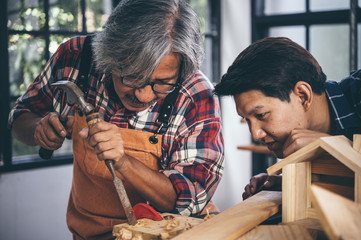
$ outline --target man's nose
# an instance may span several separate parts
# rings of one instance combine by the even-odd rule
[[[262,127],[256,124],[249,124],[250,131],[253,139],[256,141],[258,141],[265,137],[267,135],[265,131],[262,128]]]
[[[150,85],[148,85],[143,88],[135,89],[135,95],[138,100],[143,103],[147,103],[153,101],[156,97],[156,96]]]

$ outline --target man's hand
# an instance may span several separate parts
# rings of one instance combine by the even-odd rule
[[[34,136],[34,140],[37,145],[41,146],[46,149],[55,150],[61,147],[66,136],[71,136],[72,127],[74,122],[74,117],[70,116],[68,118],[65,126],[63,126],[59,119],[57,112],[51,112],[41,119],[35,127]]]
[[[126,156],[124,152],[123,140],[120,132],[118,127],[115,125],[104,121],[100,121],[94,125],[89,129],[84,129],[79,133],[80,137],[84,139],[88,138],[88,142],[90,146],[94,148],[94,150],[97,155],[99,160],[103,161],[107,159],[115,161],[115,167],[119,172],[122,167]]]
[[[321,137],[331,136],[330,135],[326,133],[314,131],[313,130],[301,129],[297,128],[292,130],[285,143],[283,147],[283,157],[286,157],[295,152],[301,148],[307,145],[313,141]]]
[[[243,200],[244,200],[252,196],[262,190],[281,190],[282,184],[282,176],[280,175],[269,175],[265,173],[261,173],[259,174],[254,176],[250,179],[250,183],[246,185],[244,189],[244,193],[242,194]]]

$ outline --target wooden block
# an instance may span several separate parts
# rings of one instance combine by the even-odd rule
[[[265,240],[263,239],[272,240],[290,240],[288,239],[297,240],[311,240],[313,239],[306,228],[304,226],[295,224],[293,225],[268,225],[258,226],[242,236],[237,240]]]
[[[203,222],[203,219],[188,217],[174,214],[166,213],[162,213],[163,220],[159,221],[156,221],[148,219],[142,219],[138,220],[136,225],[132,226],[127,223],[120,224],[113,227],[113,236],[115,236],[117,240],[121,240],[140,239],[144,240],[157,239],[168,239],[177,235]]]
[[[289,164],[283,167],[282,186],[282,222],[290,222],[305,218],[307,217],[307,208],[310,207],[310,200],[307,199],[307,188],[311,182],[310,167],[310,162],[303,162],[299,163]]]
[[[261,191],[261,192],[230,208],[224,211],[210,219],[175,237],[174,240],[195,239],[199,240],[220,239],[218,240],[236,239],[256,226],[271,216],[278,212],[281,201],[281,192],[275,191]]]
[[[360,239],[361,233],[361,229],[359,225],[361,221],[361,205],[356,203],[337,194],[333,193],[318,186],[312,185],[309,191],[310,193],[312,202],[319,214],[319,218],[322,225],[326,233],[331,240],[336,239],[342,239],[346,240],[351,239]]]

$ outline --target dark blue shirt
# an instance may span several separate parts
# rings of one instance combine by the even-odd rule
[[[331,134],[334,135],[344,135],[351,140],[353,139],[353,134],[361,134],[361,70],[356,71],[352,72],[350,76],[344,79],[339,82],[331,81],[326,81],[326,92],[329,102],[331,118],[332,123],[333,124]]]

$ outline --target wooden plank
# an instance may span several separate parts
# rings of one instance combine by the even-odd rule
[[[360,204],[361,204],[361,175],[357,174],[355,174],[355,178],[354,191],[354,201]]]
[[[310,199],[308,202],[307,195],[307,188],[311,181],[310,169],[311,165],[310,162],[304,162],[300,163],[289,164],[283,167],[282,186],[282,222],[290,222],[305,218],[307,217],[307,209],[310,205]]]
[[[267,169],[268,174],[278,174],[282,172],[282,168],[286,165],[292,163],[308,161],[311,161],[322,153],[327,152],[340,161],[350,169],[356,173],[361,174],[361,154],[352,148],[352,142],[344,136],[340,135],[341,136],[336,136],[324,137],[317,139],[284,159],[275,164]]]
[[[361,174],[361,153],[355,150],[352,145],[352,142],[344,136],[334,136],[332,137],[325,137],[320,139],[322,139],[321,143],[321,147],[324,149],[330,154],[336,158],[340,161],[346,166],[353,171],[358,174]]]
[[[280,225],[289,225],[296,224],[304,226],[307,229],[311,229],[321,231],[323,231],[323,228],[319,219],[313,218],[304,218],[306,219],[295,220],[297,221],[286,223],[280,223]]]
[[[324,154],[322,154],[316,158],[312,161],[311,172],[316,174],[320,174],[336,176],[348,177],[353,178],[355,173],[339,161],[337,160],[332,156],[327,153]]]
[[[340,195],[353,201],[354,199],[354,187],[344,186],[335,184],[331,184],[320,182],[313,182],[312,185],[315,185],[323,188],[327,190]]]
[[[249,145],[238,146],[237,149],[242,150],[246,150],[251,151],[257,153],[269,154],[273,154],[273,152],[269,150],[266,146],[262,145],[251,144]]]
[[[274,174],[279,174],[282,172],[282,168],[288,164],[292,164],[293,163],[309,161],[313,159],[315,157],[319,155],[324,151],[320,146],[321,138],[315,140],[309,144],[295,152],[282,160],[271,166],[267,169],[267,171],[269,175]]]
[[[361,153],[361,134],[354,134],[353,137],[353,146],[354,150],[355,150],[360,153]]]
[[[319,214],[319,218],[322,225],[326,233],[331,240],[336,239],[342,239],[346,240],[351,239],[360,239],[361,233],[361,229],[359,225],[361,221],[361,205],[356,203],[337,194],[333,193],[318,186],[312,185],[310,189],[310,194],[312,202]]]
[[[327,237],[319,220],[314,218],[306,218],[304,219],[298,220],[293,222],[285,223],[280,223],[280,225],[300,225],[306,228],[309,233],[310,234],[312,239],[327,239]]]
[[[318,214],[316,210],[316,208],[315,210],[312,206],[311,208],[307,208],[306,213],[307,220],[308,218],[311,219],[318,219]]]
[[[355,202],[360,203],[361,203],[361,174],[355,173],[355,187],[354,192],[355,198]],[[361,135],[359,134],[354,134],[353,137],[353,150],[354,148],[357,152],[361,153]]]
[[[159,214],[164,218],[160,221],[156,221],[148,219],[142,219],[138,220],[136,225],[132,226],[127,223],[120,224],[113,226],[113,236],[116,237],[116,240],[139,239],[147,240],[156,239],[168,239],[177,235],[205,221],[199,218],[195,218],[178,215],[174,214],[166,213]]]
[[[242,236],[237,240],[265,240],[263,239],[272,240],[290,240],[288,239],[297,240],[311,240],[313,239],[305,227],[301,225],[261,225],[263,226],[258,226]]]
[[[256,226],[271,216],[278,212],[281,201],[281,192],[275,191],[261,191],[261,192],[230,208],[213,217],[206,221],[183,233],[174,238],[174,240],[194,239],[201,240],[218,240],[236,239]]]

